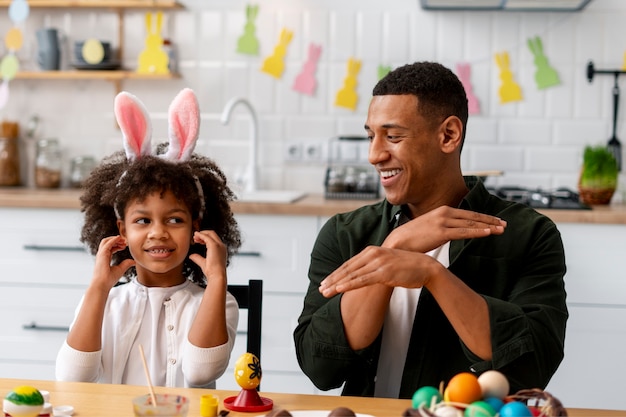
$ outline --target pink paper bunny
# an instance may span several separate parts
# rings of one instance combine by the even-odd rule
[[[317,68],[317,64],[321,54],[322,46],[311,43],[309,46],[307,62],[306,60],[301,71],[294,81],[293,90],[312,96],[315,91],[317,82],[316,81],[315,75]]]
[[[469,114],[480,114],[480,105],[478,100],[473,92],[473,88],[471,82],[471,67],[469,63],[457,63],[457,74],[461,82],[465,89],[467,97],[468,103],[468,110]]]

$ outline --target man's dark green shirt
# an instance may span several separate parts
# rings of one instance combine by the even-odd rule
[[[549,218],[524,205],[505,201],[489,193],[476,177],[465,177],[470,191],[458,207],[499,217],[508,222],[503,235],[451,242],[449,270],[485,299],[489,310],[493,359],[484,362],[465,347],[432,296],[424,287],[421,292],[413,327],[405,330],[411,334],[400,390],[399,398],[410,398],[418,388],[427,385],[438,387],[459,372],[483,372],[492,368],[503,372],[509,380],[512,392],[525,388],[544,388],[563,359],[566,322],[568,317],[563,276],[566,271],[564,250],[559,230]],[[328,390],[344,386],[342,395],[373,396],[381,336],[369,347],[359,351],[352,350],[346,340],[340,309],[341,294],[326,300],[318,291],[319,283],[339,266],[369,245],[379,245],[398,224],[401,208],[384,201],[347,213],[335,215],[321,229],[312,252],[309,273],[310,282],[294,337],[298,361],[303,371],[320,390]]]

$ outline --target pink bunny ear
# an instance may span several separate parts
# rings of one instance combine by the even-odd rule
[[[114,103],[114,113],[123,135],[123,144],[128,159],[133,160],[151,153],[151,142],[152,126],[146,109],[142,102],[135,96],[127,92],[120,92],[116,97]]]
[[[169,124],[168,128],[169,140],[168,152],[163,157],[173,160],[185,161],[189,159],[195,147],[199,132],[200,118],[199,105],[195,94],[192,89],[187,88],[180,91],[171,104],[169,110]]]

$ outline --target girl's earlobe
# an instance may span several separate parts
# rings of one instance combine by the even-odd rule
[[[125,233],[123,221],[119,219],[115,222],[117,223],[117,227],[118,231],[121,236],[124,236],[124,231]]]

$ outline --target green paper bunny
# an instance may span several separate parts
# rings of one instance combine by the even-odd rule
[[[244,27],[244,33],[239,37],[237,45],[237,52],[245,54],[258,55],[259,49],[259,42],[255,34],[256,30],[255,21],[258,13],[259,7],[258,5],[246,5],[246,23]]]
[[[541,38],[537,37],[528,39],[528,45],[530,50],[534,56],[534,62],[536,67],[535,80],[539,89],[543,89],[560,84],[559,76],[555,69],[551,67],[544,53]]]

